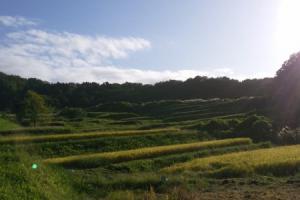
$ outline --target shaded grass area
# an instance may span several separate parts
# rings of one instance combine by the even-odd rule
[[[147,191],[150,187],[154,187],[161,190],[178,185],[182,182],[178,176],[169,176],[167,181],[163,181],[161,174],[149,172],[145,173],[133,173],[135,174],[119,173],[114,171],[110,171],[99,169],[94,170],[73,170],[74,186],[79,192],[84,194],[88,193],[93,199],[97,199],[107,197],[104,199],[109,199],[108,197],[112,192],[120,190],[140,191]],[[124,199],[124,196],[120,198],[120,199]]]
[[[60,127],[52,126],[46,127],[48,126],[38,127],[22,127],[18,126],[7,130],[2,130],[0,131],[0,135],[5,136],[9,136],[5,138],[9,138],[10,135],[23,134],[43,135],[44,134],[54,134],[71,133],[73,130],[71,128],[65,127]],[[11,136],[11,138],[18,137],[16,136]],[[34,137],[36,136],[31,136]]]
[[[235,139],[217,140],[204,142],[200,142],[184,144],[172,145],[153,147],[136,149],[132,150],[112,152],[102,153],[89,154],[73,156],[57,158],[48,159],[44,160],[45,163],[50,164],[55,164],[62,165],[68,167],[84,167],[82,168],[96,167],[102,165],[106,163],[114,163],[127,161],[158,156],[194,151],[209,148],[216,148],[220,147],[236,145],[249,144],[252,142],[250,138],[237,138]]]
[[[82,139],[95,138],[101,137],[122,136],[128,136],[135,135],[152,134],[156,133],[161,134],[168,132],[177,131],[179,131],[179,129],[173,128],[165,128],[167,129],[162,129],[142,130],[138,130],[116,131],[99,132],[85,133],[63,134],[44,135],[38,136],[26,136],[21,135],[17,136],[4,137],[0,138],[0,143],[21,143],[40,142],[47,142],[51,141],[68,140]]]
[[[160,145],[167,145],[185,143],[193,142],[206,139],[206,135],[200,134],[195,131],[179,131],[179,132],[159,134],[149,134],[133,136],[119,137],[110,137],[89,139],[81,140],[63,141],[40,143],[30,144],[26,144],[20,145],[28,152],[32,154],[37,154],[42,157],[45,158],[83,154],[87,152],[104,152],[125,150],[132,149],[155,146]]]
[[[1,131],[8,131],[8,130],[20,128],[20,125],[17,124],[7,119],[0,118],[0,133],[1,135]]]
[[[33,158],[21,149],[17,149],[11,145],[1,145],[0,162],[0,199],[11,200],[37,199],[41,200],[52,199],[81,199],[85,197],[78,194],[71,186],[71,180],[67,174],[56,168],[44,166],[39,165],[37,169],[32,169],[31,165],[32,166],[34,158]]]
[[[238,176],[245,176],[256,173],[261,174],[266,174],[278,176],[285,175],[292,175],[300,171],[300,145],[294,145],[292,146],[287,146],[268,149],[263,149],[243,152],[233,153],[228,154],[197,159],[187,162],[173,165],[162,170],[164,172],[172,173],[186,170],[201,171],[203,174],[215,177]]]

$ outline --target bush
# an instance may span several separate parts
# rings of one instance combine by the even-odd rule
[[[248,117],[238,125],[236,130],[238,137],[249,137],[255,141],[261,141],[272,140],[273,138],[273,134],[272,125],[269,119],[266,118],[266,117],[254,115],[252,115]]]
[[[230,128],[228,125],[228,124],[225,120],[215,119],[210,121],[205,125],[205,129],[209,131],[222,130],[226,130]]]
[[[77,119],[84,118],[87,114],[83,109],[79,108],[66,108],[62,110],[59,114],[59,116],[60,116],[70,119]]]

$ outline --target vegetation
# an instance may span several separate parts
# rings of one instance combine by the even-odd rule
[[[48,109],[45,104],[44,98],[35,92],[29,90],[26,94],[24,100],[21,102],[20,109],[17,113],[17,117],[20,122],[25,123],[25,120],[29,120],[29,124],[33,124],[33,126],[36,126],[37,122],[42,119],[41,118],[42,114],[43,114],[47,113]]]
[[[137,83],[132,83],[116,84],[104,83],[100,85],[96,83],[84,83],[80,84],[68,83],[60,83],[52,84],[36,79],[25,79],[15,76],[9,76],[1,73],[0,76],[0,91],[2,91],[0,105],[0,110],[5,109],[9,109],[13,110],[14,104],[21,100],[13,94],[19,94],[27,90],[31,90],[39,94],[44,95],[49,97],[48,101],[55,107],[83,107],[94,106],[100,103],[105,103],[118,101],[139,102],[153,101],[170,99],[221,98],[236,98],[246,96],[264,96],[271,86],[272,79],[260,79],[246,80],[242,82],[225,77],[217,78],[199,77],[199,76],[182,81],[177,81],[173,80],[157,83],[154,85],[144,85]],[[112,106],[116,112],[117,106]]]
[[[205,158],[196,159],[192,161],[174,165],[162,170],[169,173],[173,172],[185,170],[195,170],[200,171],[205,174],[218,177],[228,177],[244,176],[255,173],[263,174],[268,175],[268,174],[277,175],[290,175],[294,174],[299,171],[300,163],[300,148],[300,145],[290,146],[267,149],[257,150],[242,152],[227,154]]]
[[[126,161],[152,157],[166,155],[193,151],[210,148],[215,148],[227,146],[248,144],[251,143],[251,140],[246,138],[239,138],[233,139],[211,141],[194,143],[173,145],[144,148],[132,150],[123,151],[91,154],[74,156],[65,157],[59,158],[54,158],[45,160],[44,162],[50,164],[57,164],[66,166],[89,167],[93,167],[101,165],[104,163],[113,163]]]
[[[18,124],[11,121],[7,119],[1,118],[0,119],[0,132],[3,131],[5,131],[18,128],[20,127]]]
[[[242,192],[236,190],[242,188],[246,191],[255,188],[260,188],[266,196],[271,187],[276,186],[276,190],[291,191],[300,182],[300,148],[299,119],[300,57],[298,52],[285,62],[274,78],[239,81],[223,77],[217,78],[197,77],[182,81],[172,80],[149,85],[135,83],[111,84],[84,83],[80,84],[68,83],[49,83],[34,79],[25,79],[0,73],[0,183],[0,199],[151,199],[195,199],[200,196],[204,198],[203,191],[212,193],[225,191],[232,186],[233,194]],[[214,200],[217,196],[210,196]]]
[[[59,113],[59,117],[60,116],[70,119],[77,119],[84,118],[86,116],[86,112],[82,109],[78,108],[65,108]]]
[[[159,171],[161,168],[169,166],[175,163],[187,162],[196,158],[205,157],[213,155],[225,154],[226,153],[243,151],[247,151],[256,149],[269,148],[272,146],[269,142],[263,142],[263,143],[239,145],[235,145],[223,147],[214,148],[210,148],[202,150],[172,155],[169,155],[152,158],[146,159],[142,159],[124,162],[113,164],[109,167],[117,171],[134,172],[157,171]]]
[[[63,134],[46,135],[36,136],[21,136],[23,135],[16,136],[4,137],[0,138],[0,143],[17,143],[36,142],[46,142],[64,140],[85,139],[96,138],[100,137],[121,136],[130,136],[134,135],[151,134],[160,133],[158,134],[169,132],[174,132],[178,131],[178,129],[170,128],[165,128],[167,129],[163,129],[141,130],[137,130],[117,131],[99,132],[85,133]]]

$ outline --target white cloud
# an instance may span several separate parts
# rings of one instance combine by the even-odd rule
[[[30,20],[26,18],[18,16],[0,16],[0,25],[2,25],[12,27],[28,26],[32,26],[37,25],[37,22],[32,20]]]
[[[60,81],[61,82],[97,82],[101,83],[106,81],[119,83],[128,82],[154,83],[160,81],[172,79],[179,80],[184,80],[197,75],[216,76],[221,76],[232,75],[233,72],[227,68],[216,69],[209,72],[194,70],[176,70],[178,71],[164,70],[160,71],[156,70],[147,70],[117,67],[110,64],[112,60],[126,58],[131,53],[146,49],[151,48],[151,44],[147,39],[131,37],[116,38],[97,36],[90,36],[82,35],[66,32],[51,32],[35,29],[14,32],[8,33],[0,46],[0,71],[10,74],[16,74],[25,77],[34,77],[52,82]]]

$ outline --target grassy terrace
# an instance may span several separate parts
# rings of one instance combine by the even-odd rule
[[[0,144],[7,143],[18,143],[43,142],[47,142],[65,140],[86,139],[105,137],[116,136],[131,136],[136,135],[155,134],[159,134],[173,132],[178,132],[179,130],[180,129],[172,128],[167,128],[163,129],[141,130],[136,130],[116,131],[94,132],[89,133],[85,133],[63,134],[44,135],[38,136],[22,136],[24,135],[17,136],[13,136],[1,137],[0,140]]]
[[[20,126],[13,122],[6,119],[0,118],[0,131],[5,131],[11,129],[19,128]]]
[[[295,145],[291,146],[287,146],[268,149],[263,149],[244,152],[233,153],[197,159],[187,162],[173,165],[164,169],[161,171],[171,173],[178,172],[188,170],[198,171],[207,175],[218,176],[224,177],[227,176],[244,176],[255,173],[262,174],[285,175],[290,175],[300,171],[300,145]]]
[[[228,146],[249,144],[252,143],[251,139],[245,138],[234,138],[236,139],[217,140],[211,141],[182,144],[162,146],[143,148],[132,150],[121,151],[102,153],[87,154],[49,159],[44,160],[45,163],[52,164],[57,164],[69,167],[95,167],[107,163],[116,163],[120,162],[140,159],[161,156],[171,154],[181,153],[194,151],[199,150],[212,148],[216,148]]]

